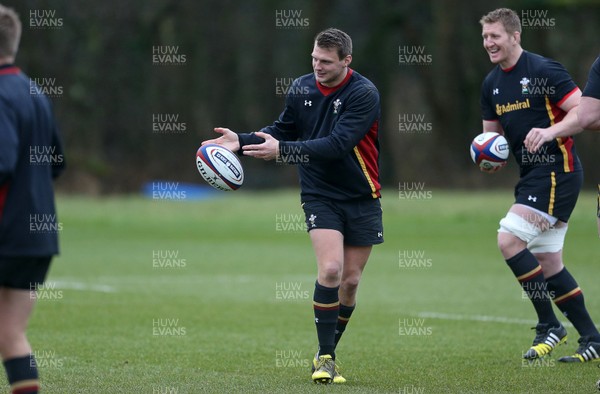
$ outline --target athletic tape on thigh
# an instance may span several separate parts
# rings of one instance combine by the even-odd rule
[[[522,240],[529,243],[539,235],[540,235],[541,231],[538,227],[531,223],[526,220],[520,216],[509,211],[506,216],[500,221],[500,227],[498,232],[503,232],[512,234]]]
[[[528,249],[533,253],[552,253],[560,251],[563,247],[566,234],[568,227],[566,225],[558,228],[552,227],[546,231],[542,232],[539,236],[532,240],[528,245]]]

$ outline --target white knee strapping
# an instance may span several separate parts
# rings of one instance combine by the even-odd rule
[[[527,221],[520,216],[509,211],[504,218],[500,222],[500,227],[498,231],[499,232],[509,233],[528,243],[529,243],[541,234],[541,230],[533,224]]]
[[[546,219],[550,224],[552,226],[554,226],[558,220],[559,219],[545,212],[535,208],[522,204],[515,204],[525,207],[530,211],[532,211]]]
[[[542,233],[528,244],[528,249],[533,253],[552,253],[560,251],[563,247],[566,234],[568,227],[569,226],[565,225],[557,228],[556,227],[552,227]]]

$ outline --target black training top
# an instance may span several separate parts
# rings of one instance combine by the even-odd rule
[[[52,179],[60,174],[65,164],[61,143],[49,100],[43,92],[43,88],[34,83],[16,67],[12,65],[0,66],[0,257],[19,257],[50,256],[58,253],[58,233],[62,226],[56,218]]]
[[[566,173],[581,170],[581,166],[575,150],[574,142],[572,137],[557,138],[544,144],[537,153],[531,154],[524,147],[524,139],[532,128],[547,128],[562,120],[566,113],[558,107],[572,94],[576,92],[578,88],[564,67],[558,62],[524,50],[517,63],[509,69],[503,69],[498,65],[489,73],[482,84],[481,99],[482,120],[491,121],[499,121],[504,131],[512,152],[521,168],[521,177],[533,169],[542,167],[547,170]]]
[[[378,137],[380,113],[380,98],[376,88],[369,80],[350,68],[346,77],[338,86],[330,88],[322,85],[316,81],[314,74],[307,74],[294,81],[286,97],[286,105],[278,120],[272,125],[261,130],[279,140],[280,157],[276,159],[281,162],[298,165],[302,201],[307,201],[314,197],[322,197],[344,201],[380,198],[379,167],[379,146]],[[263,139],[251,134],[240,134],[240,146],[262,142]]]

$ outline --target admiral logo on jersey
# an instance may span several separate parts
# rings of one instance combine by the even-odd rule
[[[499,117],[505,113],[514,111],[524,109],[530,108],[531,106],[529,99],[527,99],[523,102],[517,100],[513,103],[508,103],[504,105],[498,104],[496,104],[496,113]]]

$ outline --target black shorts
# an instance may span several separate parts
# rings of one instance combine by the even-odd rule
[[[360,201],[337,201],[329,199],[315,199],[306,201],[302,205],[306,219],[307,231],[314,229],[331,229],[336,230],[342,233],[344,237],[344,244],[355,246],[368,246],[383,243],[382,210],[380,200],[376,199]]]
[[[0,287],[29,290],[34,290],[39,286],[43,284],[47,275],[52,258],[50,255],[49,257],[0,257]]]
[[[522,204],[537,209],[559,219],[560,221],[567,222],[576,204],[583,181],[583,171],[577,171],[568,173],[539,169],[541,170],[532,170],[521,179],[515,188],[515,203]]]

